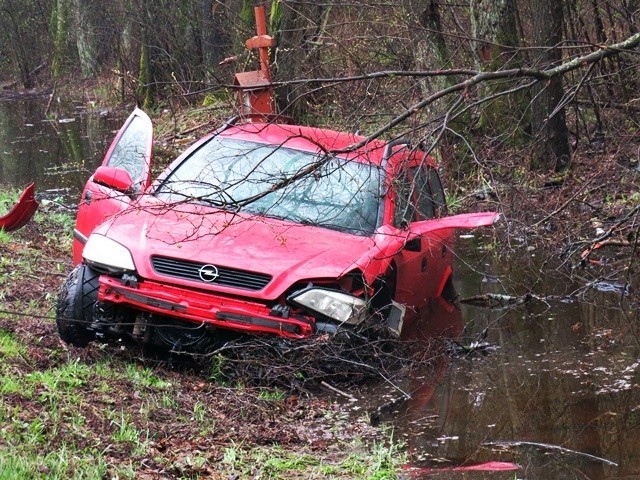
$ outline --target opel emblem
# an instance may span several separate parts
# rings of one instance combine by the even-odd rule
[[[201,280],[209,283],[214,281],[218,278],[219,274],[217,267],[210,264],[208,264],[201,267],[198,272]]]

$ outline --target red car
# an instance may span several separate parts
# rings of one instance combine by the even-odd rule
[[[86,183],[79,207],[73,245],[74,268],[60,292],[56,314],[61,339],[80,347],[95,339],[130,336],[139,341],[187,351],[203,351],[230,331],[274,335],[300,339],[369,321],[385,322],[396,334],[434,298],[452,291],[451,245],[454,229],[491,225],[498,216],[494,212],[447,216],[444,192],[432,158],[405,141],[368,141],[358,135],[283,123],[255,117],[236,118],[194,144],[152,182],[151,175],[152,124],[146,114],[136,108],[118,134],[101,165]]]

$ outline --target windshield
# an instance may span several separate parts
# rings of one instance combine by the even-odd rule
[[[169,202],[196,201],[214,205],[223,208],[279,218],[359,234],[371,234],[376,229],[380,189],[380,174],[377,167],[334,157],[291,149],[276,145],[268,145],[225,138],[214,137],[182,162],[164,181],[156,191],[158,197]]]

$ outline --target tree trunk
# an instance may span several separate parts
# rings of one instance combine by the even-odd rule
[[[274,73],[274,80],[279,81],[285,81],[309,77],[309,72],[313,72],[315,64],[313,54],[315,50],[312,41],[318,34],[322,24],[323,16],[330,7],[323,3],[310,0],[281,0],[281,12],[280,25],[275,33],[277,44],[277,69]],[[277,102],[280,112],[300,120],[307,112],[305,103],[311,100],[307,96],[313,87],[309,85],[299,85],[293,86],[285,85],[277,89]]]
[[[472,26],[472,34],[475,40],[475,58],[478,70],[496,70],[517,67],[520,63],[520,58],[517,49],[519,45],[518,32],[516,26],[516,0],[471,0],[470,7]]]
[[[202,50],[203,63],[206,77],[210,78],[218,68],[218,64],[225,58],[230,55],[231,47],[231,43],[225,21],[228,17],[226,10],[225,0],[201,0],[202,21]]]
[[[570,154],[568,136],[564,107],[560,104],[563,97],[563,90],[562,77],[557,77],[539,85],[534,89],[531,104],[531,128],[534,141],[530,165],[531,169],[539,169],[559,172],[569,168]],[[562,40],[563,24],[563,3],[556,0],[532,0],[533,22],[533,39],[539,53],[534,54],[534,68],[549,68],[561,62],[562,58],[562,53],[559,45]]]
[[[435,0],[427,0],[420,3],[419,22],[423,29],[417,43],[415,51],[416,59],[415,58],[416,66],[419,70],[437,70],[444,69],[450,66],[451,59],[442,30],[441,17],[439,3]],[[451,77],[426,77],[420,81],[422,97],[427,97],[435,92],[443,89],[456,81]]]
[[[142,25],[140,59],[138,78],[138,94],[139,100],[142,104],[143,108],[148,109],[152,107],[154,103],[154,90],[152,84],[152,62],[150,56],[150,46],[151,36],[150,32],[153,16],[150,10],[150,0],[143,0],[141,7]]]
[[[472,25],[472,34],[475,40],[474,45],[474,57],[477,70],[486,71],[494,71],[519,67],[522,63],[518,48],[519,44],[519,38],[516,20],[516,0],[471,0],[470,7],[470,14]],[[526,101],[522,94],[515,94],[496,99],[482,106],[478,126],[490,134],[512,130],[521,123],[526,106]],[[486,97],[503,89],[503,82],[487,82],[478,87],[477,93],[478,97]],[[524,125],[519,131],[520,137],[524,136],[524,131],[528,125]]]
[[[640,0],[623,0],[623,13],[626,20],[629,25],[629,33],[634,34],[638,32],[640,24]]]
[[[95,14],[94,9],[100,8],[93,2],[87,2],[84,0],[72,0],[72,11],[75,22],[74,28],[76,36],[76,42],[80,65],[81,70],[84,77],[92,77],[96,75],[98,68],[98,52],[97,27],[94,21]]]
[[[119,18],[118,23],[121,27],[117,43],[117,58],[116,62],[119,75],[119,91],[121,99],[124,103],[127,93],[127,87],[131,88],[132,80],[136,78],[136,73],[140,63],[136,61],[139,57],[138,50],[134,47],[140,43],[140,34],[139,29],[134,28],[139,24],[135,21],[138,17],[134,14],[132,5],[130,0],[123,0],[120,4]],[[136,34],[138,37],[136,42]]]
[[[60,76],[63,72],[63,65],[67,50],[66,48],[69,35],[68,26],[69,19],[68,16],[69,10],[68,8],[68,0],[58,0],[53,7],[52,18],[52,25],[55,29],[54,47],[54,51],[52,63],[52,76],[55,78]]]

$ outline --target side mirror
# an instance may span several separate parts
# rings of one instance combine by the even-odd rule
[[[124,193],[131,193],[134,189],[134,183],[128,171],[121,168],[104,166],[100,166],[93,175],[93,181],[95,182]]]

